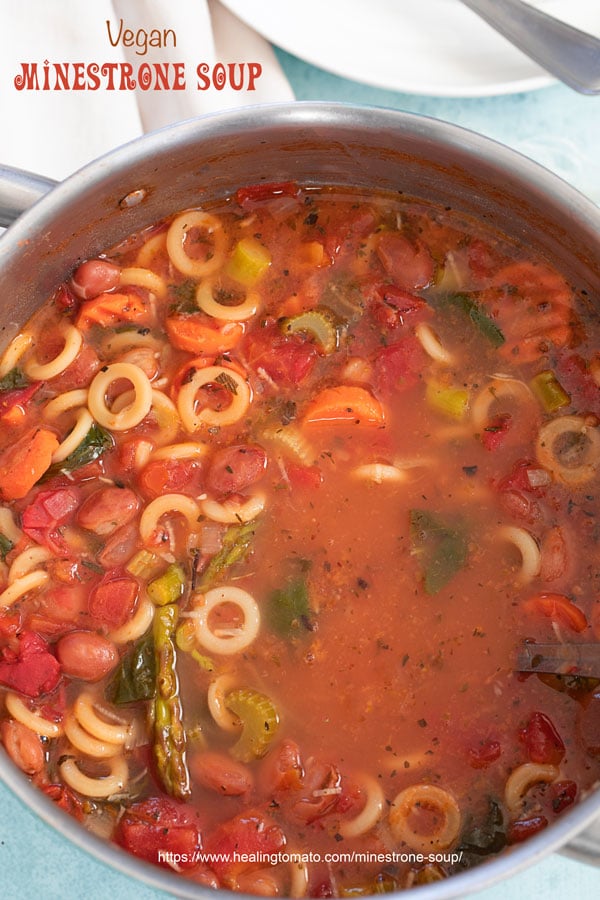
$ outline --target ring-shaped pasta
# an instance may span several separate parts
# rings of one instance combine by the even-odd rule
[[[224,263],[227,239],[221,222],[218,218],[200,210],[189,210],[175,218],[168,229],[166,241],[166,247],[168,255],[175,268],[188,277],[197,278],[207,277],[218,270]],[[196,228],[207,233],[212,241],[212,249],[205,259],[195,259],[189,256],[185,249],[186,238],[189,232]]]
[[[44,364],[39,363],[35,357],[26,360],[23,368],[28,377],[36,381],[42,381],[51,379],[61,374],[76,358],[81,348],[83,340],[81,332],[73,325],[67,325],[63,331],[64,344],[62,349],[54,359]]]
[[[308,865],[302,853],[291,850],[286,852],[288,853],[290,864],[290,879],[289,896],[295,900],[306,896],[308,892],[309,882],[309,874]]]
[[[77,412],[74,426],[51,456],[52,464],[60,463],[64,461],[83,441],[94,423],[94,419],[87,408],[82,408]]]
[[[537,402],[530,388],[523,382],[517,379],[497,376],[479,392],[471,404],[471,418],[476,431],[481,431],[488,424],[490,416],[490,408],[494,402],[505,399],[520,400],[532,405],[537,409]]]
[[[130,285],[140,287],[147,290],[161,300],[167,293],[167,286],[163,278],[145,267],[126,267],[120,271],[120,286]]]
[[[227,708],[225,701],[226,697],[236,685],[236,680],[234,676],[226,673],[219,676],[210,683],[207,693],[207,703],[209,711],[213,719],[219,727],[226,731],[233,732],[239,731],[240,727],[240,723],[236,715]]]
[[[238,653],[250,646],[258,634],[260,626],[260,611],[253,597],[243,589],[231,586],[210,589],[205,595],[196,595],[196,603],[191,617],[194,623],[197,643],[210,652],[222,655],[229,655]],[[209,622],[211,613],[222,604],[232,604],[239,608],[243,614],[243,625],[220,635],[211,629]]]
[[[19,722],[41,737],[45,737],[49,739],[57,738],[63,734],[63,728],[59,723],[48,720],[37,710],[31,710],[20,697],[10,691],[5,694],[5,705],[7,710],[13,719]]]
[[[448,848],[459,836],[461,825],[461,814],[457,802],[449,792],[435,785],[427,784],[417,784],[403,790],[393,800],[389,814],[389,825],[395,840],[404,843],[416,851],[441,850]],[[435,811],[439,817],[435,830],[429,833],[422,833],[411,825],[411,813],[419,807]]]
[[[142,246],[137,254],[136,261],[137,266],[146,268],[150,266],[157,254],[165,248],[166,242],[166,231],[161,231],[151,235]]]
[[[0,360],[0,378],[2,378],[10,372],[17,364],[23,355],[30,346],[33,340],[32,334],[24,332],[15,336],[4,352]]]
[[[157,423],[161,439],[171,441],[176,437],[180,430],[181,422],[177,408],[171,399],[160,390],[153,387],[150,412],[153,412]],[[117,397],[111,408],[113,413],[118,413],[134,402],[135,396],[133,391],[127,391]]]
[[[415,326],[415,335],[428,356],[436,362],[446,365],[452,365],[455,361],[455,356],[444,347],[439,337],[427,323],[421,322]]]
[[[134,427],[143,420],[151,409],[153,397],[151,384],[145,373],[136,365],[129,363],[115,363],[106,367],[95,376],[89,388],[88,397],[88,407],[93,417],[100,425],[110,430],[119,431],[124,431]],[[133,385],[133,401],[116,413],[106,404],[106,393],[111,384],[118,379],[128,380]]]
[[[125,644],[131,641],[135,641],[142,637],[148,630],[152,624],[154,616],[155,608],[149,598],[144,596],[140,600],[136,611],[131,619],[123,625],[111,632],[108,636],[113,643],[120,645]]]
[[[235,370],[224,366],[215,365],[197,369],[191,378],[180,388],[177,400],[177,406],[181,420],[186,430],[190,433],[197,431],[202,425],[214,427],[229,425],[238,422],[247,411],[251,401],[251,391],[246,379]],[[207,385],[225,383],[232,399],[229,405],[221,410],[214,410],[209,407],[202,408],[198,413],[196,409],[196,399],[199,390]]]
[[[37,545],[31,546],[22,551],[12,562],[8,574],[8,584],[11,585],[26,575],[37,569],[49,560],[53,558],[53,554],[48,548]]]
[[[539,574],[541,566],[541,555],[539,547],[534,537],[526,530],[520,527],[507,525],[500,528],[498,534],[500,539],[512,544],[517,548],[521,556],[521,567],[517,579],[520,584],[527,584]]]
[[[85,692],[77,697],[73,709],[73,714],[80,726],[91,736],[99,740],[119,746],[123,746],[127,742],[130,732],[130,725],[122,720],[114,725],[101,719],[95,709],[96,701],[92,694]]]
[[[69,713],[65,718],[64,725],[64,732],[73,747],[80,752],[93,758],[102,759],[106,759],[111,758],[119,754],[123,746],[122,742],[114,743],[101,740],[88,733],[79,723],[77,719],[73,713]]]
[[[151,460],[172,459],[203,459],[206,455],[208,451],[208,445],[206,444],[194,441],[187,441],[163,446],[153,451],[151,455]]]
[[[205,279],[199,286],[196,293],[196,301],[199,308],[208,315],[223,321],[245,321],[255,315],[260,305],[260,297],[257,292],[248,291],[244,300],[237,304],[226,304],[218,302],[214,296],[214,281]]]
[[[127,784],[129,776],[127,763],[123,757],[114,757],[105,761],[109,769],[109,774],[97,777],[91,777],[84,774],[73,757],[68,757],[59,764],[59,770],[63,781],[74,790],[84,796],[97,799],[105,799],[123,791]]]
[[[379,485],[385,483],[399,483],[407,481],[407,471],[394,465],[381,463],[371,463],[359,466],[352,469],[351,474],[356,478],[362,481],[369,481]]]
[[[367,833],[377,824],[383,813],[385,806],[385,796],[380,783],[370,775],[362,775],[359,780],[360,785],[366,795],[365,803],[361,811],[352,819],[340,822],[337,831],[346,839],[357,837]]]
[[[525,795],[532,786],[537,783],[551,783],[559,777],[559,770],[557,766],[548,764],[526,763],[516,768],[508,777],[505,787],[505,802],[508,809],[513,815],[520,813]]]
[[[17,579],[4,590],[0,595],[0,608],[9,608],[19,599],[26,594],[41,587],[48,581],[49,577],[48,573],[43,570],[37,569]]]
[[[584,416],[566,415],[554,419],[543,425],[539,432],[536,444],[536,453],[539,463],[550,472],[556,480],[570,486],[584,483],[590,480],[597,473],[600,460],[600,429],[589,424]],[[586,441],[586,445],[583,449],[577,465],[568,465],[560,459],[558,453],[555,449],[556,442],[568,435],[579,435]]]
[[[200,501],[200,507],[202,514],[212,521],[227,524],[233,524],[246,523],[251,521],[264,511],[266,502],[264,494],[258,494],[246,500],[230,498],[220,502],[213,499],[205,499]]]
[[[11,510],[6,507],[0,506],[0,533],[4,535],[13,545],[17,544],[20,540],[23,533],[16,524]]]
[[[55,420],[64,413],[87,405],[88,399],[88,389],[76,389],[58,395],[45,404],[42,411],[43,415],[46,420]]]
[[[103,341],[102,348],[103,354],[107,357],[112,357],[122,352],[133,349],[142,348],[149,349],[158,352],[164,347],[163,343],[155,337],[149,333],[147,329],[141,328],[139,330],[133,331],[127,331],[111,334]]]
[[[199,522],[200,510],[197,502],[192,498],[182,493],[169,493],[153,499],[145,508],[140,519],[139,528],[141,538],[144,542],[148,542],[158,528],[158,524],[162,516],[169,514],[180,514],[186,519],[192,531],[200,530]]]

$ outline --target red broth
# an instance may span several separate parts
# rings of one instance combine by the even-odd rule
[[[386,892],[451,876],[547,827],[597,782],[600,772],[600,682],[570,667],[561,674],[519,674],[517,657],[525,642],[586,643],[600,639],[600,607],[597,600],[600,365],[597,315],[551,265],[482,226],[449,211],[388,196],[309,190],[288,184],[249,186],[215,208],[185,211],[77,267],[10,345],[0,364],[0,572],[1,736],[7,753],[37,786],[90,829],[143,858],[205,885],[265,895],[338,896]]]

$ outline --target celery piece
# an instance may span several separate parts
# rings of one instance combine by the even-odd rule
[[[530,382],[530,386],[536,396],[544,408],[546,412],[551,413],[569,405],[571,400],[570,396],[561,385],[552,370],[544,370],[536,375]]]
[[[450,527],[440,518],[425,510],[413,509],[410,512],[410,529],[411,551],[418,559],[422,575],[425,592],[431,596],[437,594],[466,564],[468,548],[466,536],[460,529]]]
[[[295,316],[282,319],[281,326],[284,333],[294,334],[304,332],[314,339],[326,356],[335,351],[339,345],[339,330],[332,313],[325,308],[316,308],[301,313]]]
[[[479,331],[492,345],[495,349],[501,346],[505,343],[505,337],[503,333],[494,321],[474,298],[464,293],[452,293],[447,295],[446,301],[449,305],[458,309],[468,316],[470,320]]]
[[[242,732],[237,742],[231,749],[232,755],[237,759],[243,762],[248,762],[263,757],[267,752],[277,732],[279,725],[279,717],[275,706],[269,697],[251,689],[237,689],[227,694],[224,705],[239,718],[242,724]]]
[[[429,406],[434,410],[450,418],[458,420],[462,419],[468,408],[469,402],[469,392],[465,389],[452,386],[447,387],[436,382],[428,382],[426,389],[426,400]]]
[[[147,592],[149,597],[156,606],[164,606],[168,604],[176,603],[180,599],[184,592],[186,581],[185,574],[182,568],[176,564],[171,564],[162,575],[150,582],[147,587]]]
[[[271,264],[271,253],[255,238],[250,237],[239,240],[225,269],[226,274],[235,280],[248,287],[256,283],[261,276]]]
[[[148,550],[144,549],[136,553],[127,564],[126,571],[137,577],[148,578],[154,573],[158,565],[162,564],[162,560],[155,554]]]

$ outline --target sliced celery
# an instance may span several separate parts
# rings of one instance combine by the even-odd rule
[[[436,382],[428,382],[426,390],[426,400],[430,408],[452,419],[459,420],[463,418],[469,406],[469,391],[463,388],[442,385]]]
[[[531,380],[530,385],[533,391],[546,411],[546,412],[551,413],[569,405],[571,398],[559,382],[552,370],[544,370],[537,375]]]
[[[271,255],[268,249],[261,244],[256,238],[248,237],[240,240],[236,245],[225,270],[227,275],[246,286],[251,286],[256,282],[271,264]]]
[[[325,354],[329,354],[335,351],[339,345],[339,331],[332,314],[329,310],[322,308],[317,308],[303,312],[293,317],[284,319],[281,325],[283,332],[293,334],[305,331],[315,340]]]
[[[275,706],[269,697],[251,689],[237,689],[226,695],[225,704],[240,720],[242,724],[242,733],[230,752],[240,761],[247,762],[263,757],[267,752],[277,732],[279,725],[279,717]]]

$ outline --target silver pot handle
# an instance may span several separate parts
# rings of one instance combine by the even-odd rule
[[[7,227],[24,212],[58,183],[54,180],[11,167],[0,165],[0,227]]]
[[[597,818],[585,829],[573,838],[561,848],[560,852],[565,855],[586,863],[600,866],[600,818]]]

